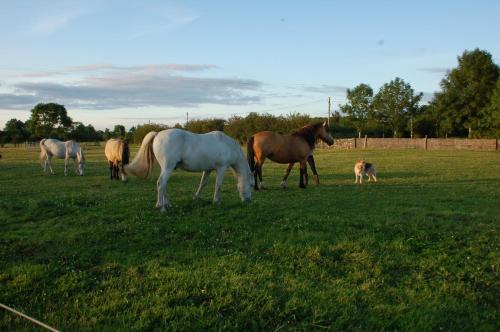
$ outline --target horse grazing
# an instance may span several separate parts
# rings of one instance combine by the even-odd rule
[[[52,175],[54,173],[51,166],[52,166],[51,160],[53,156],[60,159],[65,159],[64,175],[67,176],[67,167],[69,159],[73,159],[74,163],[75,173],[82,176],[84,175],[85,159],[82,149],[78,143],[72,140],[63,142],[58,139],[42,139],[40,142],[40,147],[41,151],[40,156],[41,164],[44,172],[47,172],[47,165]]]
[[[110,173],[110,180],[117,179],[118,181],[120,170],[121,172],[121,177],[122,181],[127,181],[127,174],[123,167],[129,163],[129,158],[130,154],[128,142],[121,139],[112,139],[107,140],[105,147],[105,155],[109,165]]]
[[[213,200],[217,204],[220,200],[220,192],[225,172],[229,166],[234,170],[238,183],[238,188],[241,200],[246,201],[251,199],[251,173],[243,151],[237,142],[222,132],[216,131],[204,134],[196,134],[179,129],[168,129],[158,132],[152,131],[145,136],[138,152],[132,162],[124,167],[127,173],[143,178],[149,178],[155,158],[161,167],[161,172],[157,182],[157,189],[158,193],[156,207],[163,212],[172,206],[166,193],[167,183],[174,169],[179,168],[194,172],[203,172],[199,186],[194,196],[195,200],[199,198],[202,190],[206,185],[211,171],[216,170],[216,182]]]
[[[282,186],[286,188],[286,181],[289,173],[294,163],[300,162],[300,176],[299,187],[305,188],[307,181],[307,175],[306,164],[308,159],[316,179],[317,179],[317,174],[312,153],[315,147],[315,143],[319,138],[329,145],[333,145],[333,139],[330,134],[328,124],[319,122],[305,126],[295,131],[288,135],[282,135],[268,131],[264,131],[258,132],[249,138],[247,142],[247,158],[250,168],[254,175],[254,185],[256,190],[263,188],[262,175],[262,167],[267,157],[274,162],[288,165],[287,171],[282,181]]]

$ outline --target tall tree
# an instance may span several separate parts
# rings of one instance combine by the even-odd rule
[[[340,106],[340,110],[346,114],[357,129],[359,137],[361,137],[361,133],[366,127],[369,118],[372,114],[372,108],[373,90],[369,85],[361,83],[352,90],[348,89],[347,92],[347,97],[348,103]]]
[[[422,93],[415,94],[411,86],[402,79],[397,77],[390,82],[383,85],[373,99],[373,108],[374,116],[383,124],[389,125],[392,129],[394,137],[402,137],[404,130],[407,129],[411,118],[416,116],[419,109],[418,105],[423,95]]]
[[[67,112],[64,106],[54,103],[38,103],[31,111],[31,116],[27,123],[29,130],[37,137],[47,137],[56,136],[62,138],[64,138],[71,128],[72,120],[67,114]]]
[[[499,67],[493,62],[491,54],[482,50],[476,49],[472,51],[465,51],[458,59],[458,67],[449,72],[440,83],[442,91],[435,94],[435,97],[431,105],[434,109],[434,111],[442,115],[443,121],[441,130],[449,134],[456,136],[466,136],[481,128],[480,124],[484,114],[480,111],[487,106],[497,83],[500,74]]]

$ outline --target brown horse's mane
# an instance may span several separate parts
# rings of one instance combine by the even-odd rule
[[[322,122],[318,122],[316,123],[310,124],[303,127],[292,132],[291,135],[293,136],[297,136],[303,138],[309,145],[311,149],[314,149],[315,145],[316,137],[316,133],[322,125]]]

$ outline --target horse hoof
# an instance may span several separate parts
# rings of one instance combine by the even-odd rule
[[[281,188],[286,189],[287,189],[287,182],[283,181],[280,183]]]

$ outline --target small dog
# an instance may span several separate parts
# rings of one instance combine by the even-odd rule
[[[355,179],[355,184],[357,184],[359,178],[359,184],[362,184],[362,180],[364,175],[368,175],[368,181],[370,181],[373,179],[376,183],[377,181],[375,167],[375,165],[371,163],[367,163],[363,160],[361,160],[356,163],[354,167]]]

